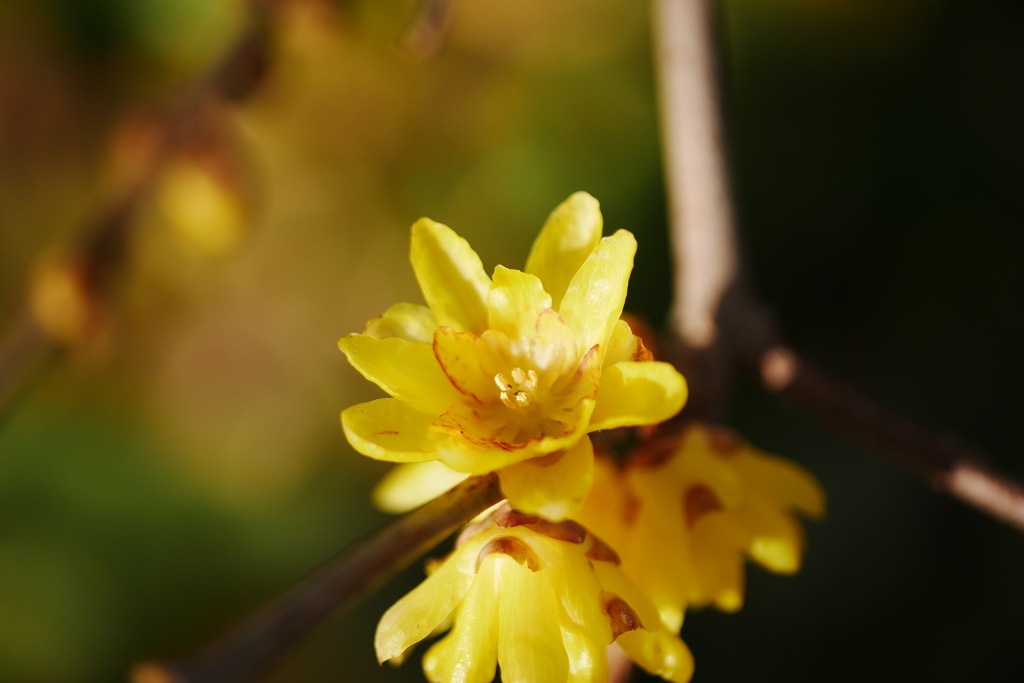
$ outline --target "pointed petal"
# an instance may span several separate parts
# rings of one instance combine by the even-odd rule
[[[696,522],[691,530],[694,548],[694,562],[702,596],[714,604],[716,608],[726,612],[736,612],[743,607],[745,579],[743,561],[736,533],[726,514],[721,512],[713,512],[705,515]]]
[[[598,645],[606,646],[614,640],[612,629],[601,601],[602,588],[589,559],[584,554],[568,552],[564,554],[563,560],[553,569],[557,569],[554,582],[556,593],[561,596],[562,605],[567,615],[581,636]],[[563,634],[567,624],[563,623]]]
[[[381,339],[395,337],[409,341],[430,344],[433,338],[434,330],[438,327],[437,319],[433,311],[425,306],[408,303],[398,303],[389,308],[383,315],[367,322],[364,330],[364,334]]]
[[[584,436],[570,449],[514,464],[499,471],[502,490],[514,508],[528,514],[536,514],[552,521],[561,521],[573,515],[581,506],[593,480],[593,447],[589,438]]]
[[[386,611],[378,625],[375,640],[375,647],[378,659],[381,663],[400,655],[409,647],[425,638],[444,620],[449,616],[470,588],[475,577],[459,571],[455,562],[450,559],[441,564],[439,568],[421,584]]]
[[[551,213],[532,247],[525,270],[539,277],[552,297],[553,307],[557,309],[574,275],[600,241],[603,223],[597,200],[585,192],[577,192],[572,195]]]
[[[427,304],[437,315],[438,323],[458,330],[480,333],[487,328],[487,316],[486,299],[491,285],[479,257],[466,241],[449,228],[424,217],[414,224],[412,230],[411,259],[413,268]]]
[[[493,562],[501,562],[501,605],[499,620],[498,656],[504,683],[565,683],[569,673],[568,658],[562,641],[559,614],[561,608],[550,584],[543,572],[534,572],[510,558],[498,556]]]
[[[741,535],[741,542],[752,559],[773,572],[784,574],[794,574],[799,570],[804,546],[804,536],[800,524],[789,515],[769,503],[759,496],[752,496],[743,504],[731,512]]]
[[[339,347],[346,355],[351,365],[365,377],[375,383],[392,396],[402,399],[422,411],[441,413],[449,406],[460,399],[459,393],[452,385],[437,359],[431,345],[411,342],[396,337],[380,339],[364,334],[353,334],[339,340]]]
[[[650,631],[638,630],[621,635],[617,642],[636,664],[649,673],[656,675],[672,683],[688,683],[693,675],[694,661],[690,650],[680,638],[665,630]]]
[[[814,519],[820,518],[825,512],[825,494],[820,484],[812,474],[796,463],[780,458],[763,454],[747,448],[735,457],[736,466],[741,472],[744,480],[764,491],[765,495],[783,507],[791,507]]]
[[[424,655],[423,666],[428,679],[433,683],[489,683],[494,678],[497,661],[498,644],[499,587],[495,561],[482,563],[471,587],[459,605],[453,630],[443,640],[436,644]]]
[[[607,344],[604,361],[604,368],[623,361],[650,361],[654,359],[653,354],[645,347],[641,338],[633,333],[628,323],[620,318],[615,324]]]
[[[636,516],[636,520],[621,548],[624,571],[642,587],[658,611],[662,625],[676,633],[682,625],[689,595],[694,585],[693,566],[689,540],[683,527],[679,522],[679,512],[674,518],[658,513],[644,502]]]
[[[650,361],[646,362],[624,361],[606,368],[603,372],[589,431],[629,426],[653,424],[665,421],[679,412],[687,398],[687,386],[683,376],[668,363]]]
[[[593,566],[604,592],[609,593],[622,599],[641,621],[641,628],[656,629],[660,626],[659,615],[654,605],[643,591],[631,578],[627,577],[620,567],[608,562],[595,561]]]
[[[403,513],[419,506],[446,492],[466,479],[469,475],[453,471],[437,460],[406,463],[393,467],[375,487],[371,496],[374,504],[383,511],[395,514]]]
[[[489,328],[505,333],[510,338],[516,340],[529,339],[534,333],[539,315],[546,309],[551,308],[552,298],[545,292],[541,280],[535,276],[498,265],[494,271],[493,284],[488,296]]]
[[[435,417],[417,411],[398,399],[386,398],[352,406],[341,414],[342,426],[351,445],[358,452],[376,459],[397,462],[415,462],[436,458],[428,428]]]
[[[621,230],[602,240],[590,255],[573,278],[560,305],[559,312],[575,334],[577,346],[581,354],[596,344],[605,345],[622,312],[637,242],[631,233]]]
[[[569,677],[567,683],[591,683],[603,681],[607,681],[609,676],[606,646],[595,642],[586,636],[578,625],[569,620],[562,620],[562,640],[569,660]]]

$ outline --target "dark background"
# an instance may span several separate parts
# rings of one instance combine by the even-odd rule
[[[346,364],[334,342],[398,300],[420,301],[406,256],[409,224],[423,214],[451,225],[478,249],[486,265],[520,266],[546,213],[576,189],[600,199],[608,229],[632,229],[641,243],[627,307],[659,323],[668,307],[669,267],[647,3],[585,0],[456,3],[450,43],[432,62],[410,61],[395,48],[409,2],[291,2],[274,22],[274,69],[252,97],[219,113],[207,148],[175,160],[183,173],[204,171],[197,158],[218,160],[214,197],[231,209],[197,228],[173,211],[196,187],[175,194],[168,179],[144,212],[105,327],[45,378],[0,430],[0,681],[115,681],[133,660],[191,648],[385,519],[365,497],[386,467],[351,452],[336,422],[341,408],[376,395]],[[1002,470],[1022,478],[1024,230],[1024,4],[1010,0],[731,0],[723,4],[728,129],[744,249],[757,290],[795,346],[892,409],[974,446]],[[810,527],[805,569],[792,579],[749,568],[747,604],[739,614],[692,613],[681,632],[698,660],[695,681],[1013,681],[1024,624],[1024,544],[1019,534],[931,491],[917,480],[744,380],[733,395],[731,424],[757,446],[807,465],[829,492],[829,515]],[[243,3],[169,0],[10,0],[0,5],[0,321],[13,317],[35,268],[68,243],[130,166],[140,116],[159,110],[217,58],[242,25]],[[415,657],[400,670],[375,665],[371,634],[382,610],[423,577],[417,566],[353,614],[332,618],[281,667],[273,681],[423,680]],[[210,235],[229,235],[226,248],[207,248]]]

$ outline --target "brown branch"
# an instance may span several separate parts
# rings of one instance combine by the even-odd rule
[[[237,683],[253,680],[284,652],[331,612],[350,608],[422,556],[480,512],[500,501],[502,497],[496,474],[470,478],[447,493],[383,527],[371,535],[351,545],[341,554],[270,603],[218,643],[205,651],[177,660],[139,665],[132,673],[132,683]]]
[[[181,96],[176,105],[170,108],[158,125],[143,163],[129,183],[117,194],[109,198],[86,225],[78,242],[67,259],[67,267],[74,271],[74,281],[79,288],[77,299],[83,306],[95,306],[108,295],[113,281],[123,269],[129,241],[135,225],[136,214],[155,186],[161,171],[171,157],[189,138],[193,126],[211,100],[239,98],[248,93],[261,79],[267,68],[267,32],[269,12],[277,0],[253,0],[249,26],[220,61]],[[31,286],[27,301],[9,324],[0,342],[0,416],[8,415],[33,379],[41,375],[48,359],[55,358],[70,341],[53,329],[33,310]]]
[[[751,296],[743,275],[731,204],[717,83],[713,0],[655,0],[655,24],[666,175],[675,266],[674,301],[671,320],[677,345],[675,358],[689,381],[692,396],[684,416],[719,420],[724,411],[733,366],[744,365],[758,369],[767,385],[843,431],[883,451],[924,477],[934,488],[1024,531],[1024,487],[984,467],[970,450],[932,434],[887,411],[849,387],[810,366],[784,345],[768,314]]]
[[[723,300],[739,279],[740,267],[724,145],[715,48],[714,0],[654,0],[654,24],[664,158],[675,271],[671,324],[676,336],[675,360],[691,383],[691,395],[686,414],[711,420],[721,416],[730,382],[730,370],[718,320]]]

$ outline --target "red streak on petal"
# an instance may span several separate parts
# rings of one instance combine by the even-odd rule
[[[481,399],[467,389],[462,382],[452,375],[449,368],[445,363],[439,350],[439,345],[438,341],[440,337],[449,336],[457,337],[464,336],[470,337],[475,341],[479,340],[478,335],[468,332],[457,332],[446,326],[442,326],[435,331],[434,340],[432,346],[433,352],[435,357],[449,381],[460,393],[470,397],[479,404],[484,403]],[[451,360],[454,362],[461,360],[461,356],[454,356]]]

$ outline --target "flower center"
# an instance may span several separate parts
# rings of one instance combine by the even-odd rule
[[[537,389],[538,377],[534,370],[525,371],[516,366],[511,372],[512,382],[508,380],[503,373],[495,374],[494,381],[500,391],[500,398],[506,407],[514,409],[528,407],[534,400],[533,392]]]

